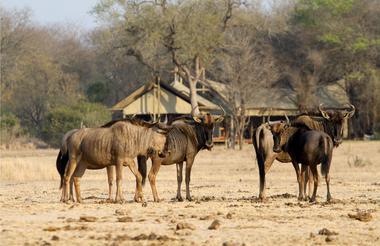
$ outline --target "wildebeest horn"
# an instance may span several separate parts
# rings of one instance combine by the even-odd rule
[[[215,122],[222,122],[226,114],[226,113],[223,107],[219,105],[218,105],[221,109],[223,113],[222,114],[222,115],[215,119]]]
[[[284,115],[288,124],[290,123],[290,121],[286,113]]]
[[[269,125],[271,125],[275,123],[270,121],[271,113],[270,113],[267,118],[267,121]]]
[[[350,118],[354,115],[355,111],[355,106],[351,104],[348,104],[351,110],[350,111],[346,113],[344,117],[346,118]]]
[[[151,120],[149,120],[153,123],[152,124],[158,123],[159,121],[159,119],[155,121],[154,118],[154,114],[153,113],[149,113]]]
[[[326,111],[324,110],[323,109],[323,104],[322,102],[319,106],[319,110],[324,118],[329,119],[330,117]]]
[[[194,120],[195,121],[199,123],[201,122],[201,120],[202,116],[200,115],[196,115],[195,116],[194,111],[198,106],[198,105],[194,107],[191,111],[191,115]]]

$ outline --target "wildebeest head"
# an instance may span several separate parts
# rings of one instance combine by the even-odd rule
[[[355,107],[351,104],[349,104],[349,110],[342,110],[344,111],[336,110],[324,110],[323,108],[323,104],[319,104],[319,110],[324,118],[327,120],[327,127],[330,135],[333,136],[333,141],[335,146],[337,146],[342,143],[343,132],[343,128],[345,119],[351,118],[354,115],[355,111]]]
[[[287,133],[286,129],[287,131],[288,127],[289,129],[290,123],[287,117],[287,121],[279,121],[281,122],[272,123],[268,120],[269,125],[270,127],[269,128],[273,136],[274,145],[273,146],[273,151],[277,153],[281,152],[282,151],[282,147],[286,144],[287,139],[285,136]]]
[[[221,107],[220,107],[224,113],[220,116],[212,116],[212,115],[208,113],[204,114],[193,114],[196,107],[191,111],[191,115],[195,122],[202,128],[205,135],[205,147],[209,150],[211,150],[213,146],[213,131],[215,127],[215,124],[223,121],[225,114],[225,110]]]

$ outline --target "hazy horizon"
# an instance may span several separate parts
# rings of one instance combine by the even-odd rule
[[[26,8],[32,10],[32,19],[37,22],[43,25],[47,25],[59,23],[74,23],[82,27],[87,29],[91,29],[97,26],[95,17],[89,13],[99,0],[79,0],[81,1],[73,0],[58,1],[56,0],[2,0],[0,6],[1,6],[8,10],[17,9],[22,9]]]

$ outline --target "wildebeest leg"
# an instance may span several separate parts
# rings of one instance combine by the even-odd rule
[[[302,186],[303,199],[306,199],[307,196],[306,193],[308,178],[308,174],[307,173],[309,169],[307,165],[301,165],[301,184],[302,182],[301,186]]]
[[[331,201],[332,197],[331,197],[329,184],[330,182],[330,178],[329,174],[326,174],[325,178],[327,189],[327,201]]]
[[[76,199],[78,203],[82,203],[81,193],[80,188],[80,179],[83,175],[86,169],[86,165],[81,163],[79,163],[78,166],[75,171],[73,175],[74,186],[75,186]]]
[[[292,162],[294,168],[296,173],[298,183],[299,187],[299,193],[298,200],[303,200],[303,186],[301,180],[301,178],[302,180],[300,171],[299,166],[299,164],[295,162]]]
[[[108,199],[106,200],[111,201],[112,201],[112,189],[114,177],[114,167],[112,166],[107,166],[107,174],[109,190],[108,195]]]
[[[71,178],[77,166],[77,164],[76,155],[72,154],[71,154],[69,159],[69,163],[65,172],[64,179],[64,195],[63,202],[67,202],[69,198],[70,194],[69,189]]]
[[[181,187],[183,171],[183,162],[181,162],[176,164],[177,174],[177,195],[176,197],[178,201],[183,201],[183,199],[181,195]]]
[[[308,198],[310,198],[312,194],[312,190],[314,185],[314,180],[313,175],[309,166],[307,170],[308,180]]]
[[[314,182],[314,188],[312,196],[310,200],[310,202],[314,202],[316,201],[316,197],[318,185],[318,177],[317,166],[313,164],[314,165],[310,165],[309,167],[313,176]]]
[[[190,193],[190,187],[189,187],[191,175],[191,171],[194,159],[195,158],[188,158],[186,161],[186,168],[185,172],[186,178],[185,176],[186,188],[186,198],[188,201],[192,201],[192,199]]]
[[[156,186],[156,176],[160,168],[160,166],[161,164],[159,160],[152,159],[152,166],[148,176],[152,191],[155,203],[160,201],[157,191]]]
[[[123,170],[123,165],[122,161],[119,160],[116,165],[116,188],[117,186],[116,193],[115,202],[118,203],[122,203],[124,200],[122,192],[122,188]]]
[[[69,199],[73,202],[75,202],[74,195],[73,187],[74,185],[74,181],[73,176],[70,181],[70,195]]]
[[[128,160],[128,166],[133,174],[135,175],[136,181],[136,187],[135,196],[134,198],[135,202],[144,202],[142,188],[142,177],[139,171],[138,170],[136,163],[131,159],[132,160]]]
[[[260,185],[259,199],[263,201],[266,199],[266,175],[271,167],[276,157],[276,155],[266,156],[264,163],[263,161],[263,164],[259,164]]]

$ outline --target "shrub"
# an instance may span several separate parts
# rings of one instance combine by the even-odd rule
[[[59,147],[62,136],[68,131],[72,129],[79,128],[83,125],[87,127],[97,127],[101,125],[110,120],[111,116],[109,110],[104,106],[100,104],[83,101],[72,107],[63,106],[52,109],[47,115],[44,125],[43,134],[43,139],[49,144],[54,147]]]

